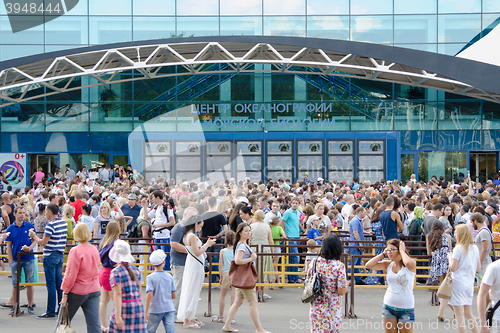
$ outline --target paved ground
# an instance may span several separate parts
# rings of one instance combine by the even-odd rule
[[[309,332],[308,305],[300,303],[302,289],[296,288],[285,288],[271,291],[272,298],[259,306],[260,317],[264,327],[271,332]],[[385,290],[375,289],[357,289],[355,293],[355,312],[358,319],[344,319],[342,332],[383,332],[381,325],[381,312],[382,302]],[[437,307],[429,306],[430,294],[427,290],[415,290],[416,306],[416,321],[415,332],[456,332],[451,323],[437,323]],[[10,309],[0,308],[0,332],[31,333],[51,333],[55,331],[56,320],[40,320],[33,316],[26,314],[16,318],[11,318],[8,314]],[[198,319],[203,321],[207,324],[199,331],[220,332],[223,324],[211,322],[209,318],[204,318],[203,314],[208,308],[208,290],[204,287],[198,309]],[[248,306],[246,302],[240,309],[235,318],[237,322],[234,326],[243,333],[256,331],[249,316]],[[46,292],[45,287],[35,287],[35,301],[37,305],[35,309],[37,315],[45,312],[46,298]],[[4,275],[0,275],[0,302],[4,302],[10,297],[11,289],[11,280]],[[86,328],[83,313],[79,311],[71,324],[77,333],[86,332]],[[213,290],[214,300],[212,304],[212,310],[214,314],[218,311],[218,304],[219,290]],[[176,332],[193,332],[193,329],[186,329],[177,323]],[[445,312],[445,318],[453,319],[453,315],[449,307]],[[26,293],[22,291],[21,298],[22,303],[26,302]],[[472,312],[477,315],[475,304]],[[165,332],[162,328],[157,332]],[[229,294],[226,300],[229,301]],[[111,312],[111,303],[109,309]]]

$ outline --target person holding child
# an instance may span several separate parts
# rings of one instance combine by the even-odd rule
[[[166,256],[164,251],[160,249],[155,251],[149,256],[150,263],[154,266],[155,270],[152,274],[148,275],[146,279],[146,291],[147,295],[145,309],[145,320],[147,324],[147,329],[148,333],[155,333],[160,323],[163,322],[166,333],[175,333],[175,308],[172,300],[176,298],[176,289],[173,277],[169,273],[164,270]]]

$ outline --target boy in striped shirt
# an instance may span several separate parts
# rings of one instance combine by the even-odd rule
[[[63,256],[66,245],[67,233],[68,226],[66,221],[58,218],[59,209],[57,204],[51,203],[46,206],[46,216],[48,221],[45,229],[43,239],[39,238],[34,231],[30,231],[30,237],[40,245],[44,247],[43,252],[43,264],[46,281],[46,286],[48,294],[47,308],[47,312],[37,317],[41,319],[50,318],[55,318],[57,314],[56,309],[56,305],[61,301],[62,297],[61,285],[62,281],[62,276]]]

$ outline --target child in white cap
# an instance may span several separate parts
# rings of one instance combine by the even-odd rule
[[[166,333],[175,333],[175,308],[172,300],[176,298],[176,289],[174,280],[171,274],[163,270],[166,256],[164,250],[155,250],[150,256],[149,262],[155,267],[155,272],[147,276],[146,281],[146,289],[147,295],[145,313],[145,320],[147,324],[147,329],[148,333],[155,333],[160,323],[163,322]]]

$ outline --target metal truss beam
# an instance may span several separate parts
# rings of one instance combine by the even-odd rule
[[[258,72],[306,75],[322,75],[363,79],[396,83],[440,90],[500,103],[500,92],[488,91],[425,69],[413,67],[385,59],[379,59],[358,54],[302,46],[252,42],[180,42],[165,44],[132,46],[65,55],[8,68],[0,71],[0,97],[3,101],[2,107],[51,95],[94,86],[139,80],[155,79],[173,76],[219,74],[229,75]],[[179,66],[186,71],[162,71],[162,68]],[[76,78],[86,77],[90,80],[78,80],[81,84],[77,86],[69,84]],[[256,64],[268,64],[272,66],[250,66]],[[135,75],[118,75],[134,71]],[[220,63],[224,66],[212,66]],[[44,85],[45,89],[37,89]]]

